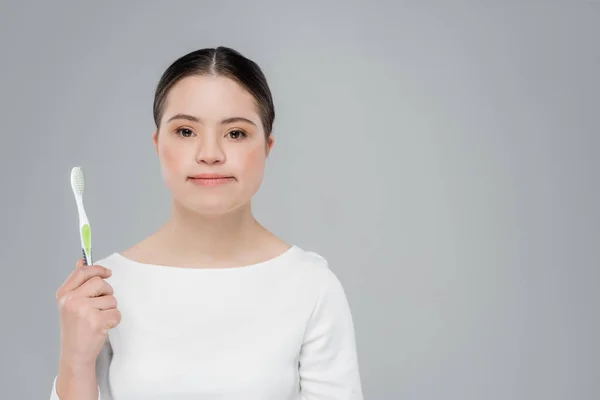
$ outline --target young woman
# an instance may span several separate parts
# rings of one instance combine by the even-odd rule
[[[273,146],[272,128],[275,114],[271,93],[260,67],[231,48],[197,50],[176,60],[164,73],[156,90],[154,102],[155,131],[152,137],[165,183],[172,195],[171,215],[161,228],[129,249],[109,255],[92,266],[83,266],[82,259],[57,292],[61,334],[60,360],[50,399],[71,400],[184,400],[199,399],[272,400],[294,399],[315,400],[362,399],[353,321],[342,285],[321,255],[287,243],[272,234],[253,217],[250,201],[262,182],[265,162]]]

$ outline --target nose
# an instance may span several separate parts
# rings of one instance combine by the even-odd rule
[[[202,140],[198,147],[196,158],[196,162],[199,163],[211,164],[222,163],[225,161],[225,154],[222,148],[221,144],[218,139],[207,137],[203,140]]]

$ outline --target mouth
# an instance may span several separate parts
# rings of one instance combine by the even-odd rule
[[[232,182],[236,179],[231,176],[222,175],[218,174],[198,174],[200,175],[189,176],[188,180],[195,184],[202,186],[217,186],[228,183]]]

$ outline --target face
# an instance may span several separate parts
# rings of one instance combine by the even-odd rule
[[[162,176],[175,201],[186,208],[201,214],[224,214],[248,204],[262,183],[266,158],[273,144],[272,136],[267,141],[263,127],[257,111],[255,99],[236,82],[226,77],[214,76],[191,76],[183,79],[173,86],[168,94],[160,126],[152,137],[159,158]]]

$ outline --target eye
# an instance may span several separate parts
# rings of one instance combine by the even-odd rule
[[[186,138],[189,137],[193,134],[193,131],[187,128],[180,128],[175,131],[179,136]]]
[[[240,140],[246,137],[247,137],[247,135],[244,131],[237,129],[235,130],[229,131],[227,134],[231,139],[236,140]]]

